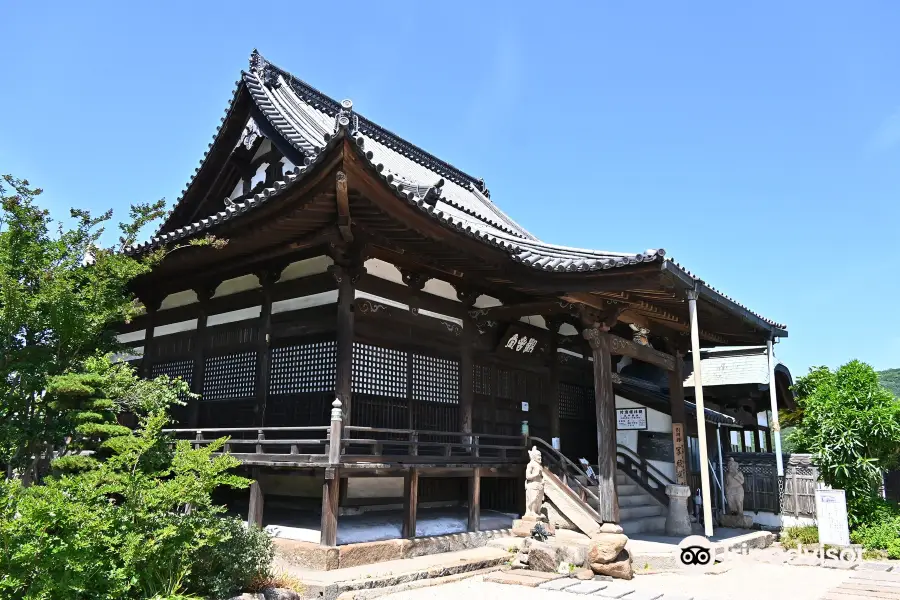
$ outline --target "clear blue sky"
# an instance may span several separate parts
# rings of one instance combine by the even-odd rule
[[[5,2],[0,9],[0,51],[4,72],[0,91],[0,171],[26,177],[47,190],[44,200],[59,215],[71,206],[124,211],[130,201],[177,198],[209,142],[252,48],[335,98],[352,98],[358,111],[487,182],[495,202],[539,237],[555,243],[620,251],[659,248],[738,301],[789,326],[790,337],[776,348],[797,376],[815,364],[838,365],[856,356],[880,368],[900,367],[899,280],[896,265],[900,197],[900,2],[670,2],[478,3],[384,2],[153,2],[136,9],[131,2]]]

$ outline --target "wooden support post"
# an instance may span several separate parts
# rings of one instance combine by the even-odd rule
[[[740,431],[741,451],[743,452],[747,452],[746,435],[746,429],[742,427]]]
[[[213,285],[208,287],[201,287],[196,289],[200,311],[198,317],[197,328],[194,335],[193,360],[193,367],[191,391],[196,394],[202,394],[204,382],[205,366],[205,348],[207,341],[207,334],[206,329],[209,310],[209,301],[213,295],[217,286]],[[195,400],[191,400],[188,407],[188,427],[195,428],[198,424],[201,398]]]
[[[325,478],[322,499],[322,509],[320,535],[320,544],[324,546],[337,546],[337,518],[339,506],[339,496],[340,480],[338,468],[328,467],[325,471]]]
[[[472,476],[468,480],[468,531],[473,532],[480,531],[480,498],[481,480],[479,468],[474,468]]]
[[[351,259],[339,257],[330,269],[338,285],[338,294],[336,356],[336,371],[335,394],[342,404],[344,417],[344,425],[350,425],[352,418],[351,387],[354,330],[354,312],[355,284],[365,271],[361,264],[361,258]]]
[[[250,493],[248,517],[248,524],[263,527],[263,519],[264,497],[263,491],[259,482],[259,469],[253,468],[252,475],[253,480],[250,486]]]
[[[771,407],[771,421],[770,428],[773,434],[774,442],[774,446],[773,450],[776,457],[776,467],[778,477],[784,477],[784,471],[779,416],[778,412],[777,393],[777,389],[775,377],[775,362],[773,348],[773,341],[770,339],[767,343],[767,354],[769,373],[769,387]]]
[[[335,399],[332,404],[331,418],[330,423],[329,438],[328,461],[330,465],[336,466],[340,463],[341,457],[342,435],[342,418],[343,416],[341,403],[339,399]]]
[[[690,289],[687,293],[691,331],[691,340],[694,375],[695,398],[701,483],[705,536],[713,537],[712,500],[710,489],[710,477],[708,463],[707,440],[706,435],[704,397],[703,393],[699,328],[697,309],[698,292]]]
[[[277,267],[270,270],[263,271],[257,274],[260,283],[262,287],[262,298],[257,344],[257,366],[256,405],[255,409],[257,422],[261,426],[265,426],[265,417],[268,390],[271,330],[272,289],[274,284],[280,277],[282,268]]]
[[[161,304],[161,299],[152,297],[147,299],[142,299],[146,312],[147,317],[146,324],[147,325],[144,346],[143,357],[141,363],[140,374],[142,378],[149,379],[152,375],[152,369],[154,357],[154,335],[156,316]]]
[[[616,485],[616,435],[615,396],[613,387],[611,358],[608,337],[598,328],[593,327],[584,330],[583,334],[590,344],[593,351],[593,367],[597,429],[598,455],[598,493],[600,504],[597,511],[603,522],[619,523],[619,510]]]
[[[683,357],[677,351],[674,355],[675,359],[675,368],[668,373],[672,423],[676,479],[676,483],[680,485],[689,485],[687,474],[687,455],[685,430],[686,420],[685,400],[683,386]]]
[[[545,394],[550,413],[551,445],[554,438],[560,438],[559,392],[559,370],[558,347],[558,332],[561,322],[551,318],[544,318],[550,333],[547,353],[548,379]]]
[[[406,539],[411,539],[415,537],[416,533],[417,508],[418,498],[418,487],[419,475],[418,470],[413,468],[406,472],[404,476],[404,507],[402,529],[402,537]]]
[[[472,434],[473,430],[474,379],[474,361],[473,357],[475,340],[477,336],[477,330],[475,321],[468,316],[463,319],[460,341],[459,388],[460,432]],[[457,297],[468,311],[474,304],[477,294],[469,290],[457,287]],[[463,437],[463,442],[467,443],[472,439]]]

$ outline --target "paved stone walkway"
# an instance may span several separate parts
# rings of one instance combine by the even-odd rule
[[[880,563],[863,563],[850,574],[849,578],[823,596],[823,600],[900,600],[900,572],[895,572],[893,565]]]

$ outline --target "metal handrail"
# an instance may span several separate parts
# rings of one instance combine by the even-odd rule
[[[549,456],[565,467],[569,467],[574,470],[576,475],[584,476],[587,481],[591,481],[586,472],[573,462],[542,439],[537,437],[529,437],[530,441],[537,442],[544,447],[550,452],[546,452]],[[578,486],[580,491],[583,491],[600,505],[600,499],[589,487],[584,485],[576,479],[572,479]],[[568,486],[568,476],[565,482]]]
[[[648,461],[626,446],[617,443],[617,450],[624,450],[623,454],[627,454],[634,460],[635,460],[648,469],[651,469],[654,473],[654,479],[659,480],[656,482],[666,485],[675,484],[668,476],[664,474],[657,468]]]

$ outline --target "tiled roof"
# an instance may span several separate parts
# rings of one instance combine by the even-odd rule
[[[670,398],[665,394],[660,386],[652,382],[638,378],[620,375],[615,379],[619,380],[614,385],[617,394],[641,404],[639,396],[630,397],[629,391],[640,389],[652,394],[660,404],[666,405],[670,404]],[[738,425],[737,420],[730,416],[708,408],[704,408],[705,421],[712,424],[733,425]],[[685,400],[686,413],[696,419],[696,404]]]
[[[766,347],[722,347],[701,350],[702,383],[704,387],[716,386],[749,384],[754,385],[769,385],[769,371]],[[685,386],[694,386],[693,356],[688,355],[684,362]],[[776,370],[786,372],[789,378],[791,374],[784,363],[776,359]]]
[[[358,151],[399,197],[450,227],[507,252],[511,259],[536,269],[553,272],[586,272],[656,262],[689,281],[706,288],[707,294],[749,314],[768,326],[784,329],[782,325],[756,314],[710,286],[667,257],[664,249],[653,249],[635,253],[620,253],[567,247],[542,242],[519,225],[494,204],[484,183],[408,142],[355,112],[350,101],[338,102],[272,64],[254,51],[249,72],[244,72],[235,94],[245,85],[256,105],[276,131],[298,151],[307,157],[308,164],[252,198],[192,224],[153,238],[148,242],[125,249],[126,253],[139,253],[165,243],[191,236],[266,202],[282,190],[299,180],[337,135],[353,135]],[[229,104],[224,122],[232,109]]]

